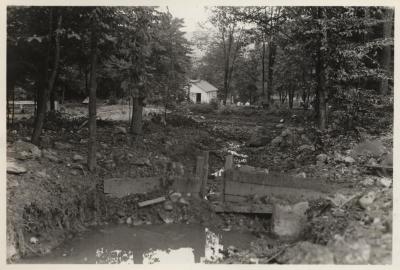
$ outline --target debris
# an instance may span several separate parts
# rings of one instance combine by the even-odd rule
[[[384,177],[383,178],[379,178],[378,181],[378,182],[380,185],[381,186],[387,188],[391,186],[392,184],[392,179]]]
[[[88,122],[88,120],[85,120],[78,128],[78,130],[82,129]]]
[[[369,208],[370,205],[374,202],[376,195],[374,191],[370,191],[359,199],[359,203],[361,207],[365,209]]]
[[[139,207],[143,207],[159,203],[163,202],[167,199],[163,196],[153,199],[140,202],[138,204]]]
[[[253,204],[247,203],[237,204],[229,203],[225,203],[222,205],[214,205],[212,206],[213,210],[217,213],[231,213],[262,214],[272,214],[272,205],[267,205]]]
[[[27,172],[27,169],[23,166],[15,161],[7,161],[7,173],[14,174],[23,174]]]
[[[280,123],[281,124],[277,124],[276,127],[277,128],[283,128],[284,126],[284,124]]]
[[[304,144],[306,145],[302,145],[298,147],[298,151],[302,151],[306,150],[313,151],[311,152],[315,151],[315,147],[312,145],[308,145]]]
[[[73,159],[73,161],[77,162],[85,160],[84,159],[81,155],[77,154],[75,154],[72,159]]]
[[[47,150],[45,148],[42,152],[42,153],[43,158],[47,158],[47,159],[53,162],[60,162],[61,160],[57,157],[57,153],[51,150]]]
[[[273,217],[272,232],[279,237],[285,239],[296,239],[300,237],[306,225],[307,217],[306,212],[309,206],[308,202],[301,202],[294,205],[284,205],[276,202],[273,206]]]
[[[272,145],[274,146],[278,146],[283,142],[283,138],[280,136],[278,136],[274,138],[271,142]]]
[[[279,123],[280,121],[280,123],[284,123],[284,119],[280,119]]]
[[[335,263],[340,264],[368,264],[369,259],[371,254],[371,246],[363,239],[355,239],[351,241],[345,240],[343,236],[336,235],[333,244],[329,244],[328,246],[331,247],[335,255]]]
[[[140,166],[151,166],[151,163],[149,159],[147,158],[139,158],[135,160],[132,163],[132,164]]]
[[[284,264],[334,264],[334,256],[328,247],[312,243],[305,241],[296,243],[294,246],[286,247],[285,251],[282,255],[277,257],[277,261]]]
[[[55,148],[59,150],[67,150],[72,149],[72,145],[68,143],[59,142],[55,142],[54,145]]]
[[[172,202],[177,202],[182,196],[182,194],[178,192],[173,192],[175,193],[170,194],[169,197]]]
[[[173,203],[170,201],[165,201],[163,205],[164,209],[168,211],[172,211],[174,208]]]
[[[125,127],[118,126],[116,127],[115,128],[115,132],[113,133],[118,134],[127,134],[127,131]]]
[[[317,162],[323,163],[326,163],[328,159],[328,156],[326,154],[322,153],[318,155],[317,156],[316,158]]]
[[[362,181],[361,184],[362,186],[367,187],[374,185],[375,181],[373,178],[369,177],[368,177]]]

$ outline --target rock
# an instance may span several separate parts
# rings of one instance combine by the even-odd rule
[[[172,212],[167,212],[160,210],[159,212],[158,210],[159,217],[165,222],[163,223],[170,224],[174,223],[174,219],[171,215],[170,213]]]
[[[114,133],[117,134],[127,134],[127,132],[126,128],[121,126],[117,126],[116,128],[115,126],[115,129]]]
[[[131,225],[133,222],[132,218],[130,217],[129,216],[126,220],[126,224]]]
[[[97,152],[96,155],[97,160],[98,159],[102,159],[103,157],[103,155],[102,154]]]
[[[334,256],[328,247],[304,241],[298,243],[294,246],[287,249],[282,255],[277,257],[277,262],[285,264],[334,264]]]
[[[36,237],[31,237],[29,241],[31,244],[38,244],[39,243],[39,239]]]
[[[279,123],[280,121],[280,123],[284,123],[284,119],[280,119]]]
[[[354,147],[353,152],[356,156],[361,155],[369,155],[375,157],[379,157],[383,154],[387,152],[386,148],[380,140],[376,140],[372,141],[367,140],[363,142]]]
[[[173,203],[170,201],[165,201],[163,205],[164,209],[168,211],[172,211],[174,208]]]
[[[20,160],[25,160],[30,158],[31,156],[28,152],[24,151],[20,151],[22,152],[18,152],[16,158]]]
[[[374,191],[370,191],[359,199],[359,203],[361,207],[365,209],[369,208],[369,207],[374,201],[376,197],[376,195]]]
[[[280,136],[278,136],[274,138],[271,142],[272,145],[274,146],[278,146],[283,142],[283,138]]]
[[[315,151],[315,147],[312,145],[302,145],[298,147],[298,151],[306,151],[304,150],[313,151],[311,152]]]
[[[392,179],[384,177],[379,179],[378,178],[378,182],[380,186],[387,188],[391,186],[392,184]]]
[[[288,128],[286,129],[283,131],[282,131],[281,135],[282,137],[286,137],[290,135],[292,135],[292,131]]]
[[[277,124],[276,127],[277,128],[283,128],[284,126],[284,124],[280,123],[281,124]]]
[[[333,197],[328,197],[328,199],[332,202],[335,207],[340,207],[349,200],[352,196],[353,195],[345,195],[341,193],[335,193]]]
[[[39,178],[47,178],[51,177],[45,172],[47,171],[43,170],[41,171],[39,171],[35,172],[35,176]]]
[[[377,160],[374,158],[370,158],[367,163],[367,165],[372,165],[373,166],[378,164]]]
[[[67,150],[72,149],[72,145],[68,143],[56,142],[55,141],[54,146],[55,148],[59,150]]]
[[[371,252],[371,248],[369,244],[364,239],[352,240],[347,241],[341,236],[336,235],[333,244],[327,244],[332,248],[335,255],[335,264],[368,264],[370,258]]]
[[[252,134],[247,144],[250,147],[258,147],[267,145],[271,140],[269,136],[262,136],[258,134]]]
[[[374,185],[375,181],[373,178],[367,177],[369,178],[364,179],[361,183],[362,186],[367,187]]]
[[[139,226],[144,224],[144,221],[140,219],[135,220],[133,222],[133,226]]]
[[[78,154],[75,154],[72,159],[73,159],[73,161],[77,162],[85,160],[84,159],[84,157]]]
[[[79,175],[78,174],[78,171],[74,170],[70,170],[72,171],[70,173],[75,176]]]
[[[275,203],[273,207],[273,217],[272,232],[277,236],[283,239],[290,240],[296,239],[300,237],[305,227],[307,219],[305,213],[309,206],[308,202],[301,202],[294,205],[286,205],[278,203]]]
[[[140,166],[151,166],[150,160],[147,158],[139,158],[135,160],[132,163],[132,164]]]
[[[182,196],[182,194],[178,192],[173,192],[175,193],[170,194],[169,197],[172,202],[177,202]]]
[[[43,150],[42,152],[42,156],[53,162],[60,162],[60,160],[57,156],[57,153],[51,150]]]
[[[343,161],[348,164],[351,164],[355,163],[355,162],[354,158],[350,157],[351,156],[347,156],[343,158]]]
[[[322,153],[318,155],[317,156],[316,158],[317,162],[323,163],[326,163],[328,159],[328,156],[326,154]]]
[[[17,163],[16,161],[10,160],[11,161],[7,161],[7,173],[12,174],[23,174],[27,172],[27,169],[23,166],[22,165]]]
[[[179,203],[185,205],[189,205],[189,202],[183,197],[182,196],[179,200]]]
[[[302,178],[306,178],[306,173],[305,172],[301,172],[299,173],[294,177]]]
[[[40,149],[35,145],[31,143],[22,141],[17,141],[14,145],[16,152],[20,154],[20,157],[24,156],[25,159],[30,158],[40,158],[42,154]],[[24,152],[22,155],[21,154],[22,152]]]

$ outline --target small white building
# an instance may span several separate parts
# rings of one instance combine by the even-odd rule
[[[214,86],[204,80],[191,80],[190,82],[189,95],[190,100],[195,103],[210,103],[211,100],[217,98],[217,93],[218,89]]]

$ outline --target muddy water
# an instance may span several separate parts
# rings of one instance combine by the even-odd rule
[[[172,225],[151,225],[134,227],[130,227],[123,225],[111,225],[93,230],[67,242],[46,256],[27,259],[23,260],[19,263],[28,264],[34,263],[41,264],[53,263],[60,264],[80,264],[84,263],[93,264],[97,263],[108,264],[134,264],[171,263],[199,263],[205,260],[211,261],[216,260],[223,255],[217,251],[232,246],[242,249],[250,247],[250,242],[257,238],[249,232],[236,232],[232,231],[228,232],[213,230],[197,225],[170,224]]]

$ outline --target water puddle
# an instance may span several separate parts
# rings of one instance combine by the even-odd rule
[[[151,264],[161,263],[165,264],[174,263],[192,264],[206,262],[214,262],[222,258],[222,250],[231,246],[241,249],[250,248],[250,242],[257,238],[249,232],[230,232],[211,230],[200,225],[192,225],[172,224],[170,225],[151,225],[134,227],[130,227],[123,225],[112,225],[88,232],[83,234],[79,237],[68,241],[50,254],[40,257],[31,258],[20,261],[20,263],[25,264],[31,263],[38,264],[46,264],[50,263],[63,264]]]

